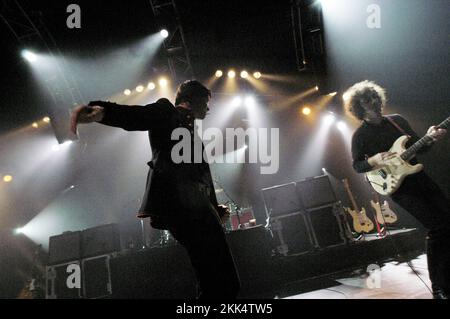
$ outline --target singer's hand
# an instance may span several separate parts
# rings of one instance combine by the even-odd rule
[[[72,133],[76,135],[77,133],[77,128],[78,124],[86,124],[96,122],[98,122],[102,120],[104,116],[104,108],[99,106],[79,106],[72,112],[71,119],[71,124],[70,128]]]
[[[231,214],[229,209],[227,206],[223,205],[219,205],[217,208],[217,211],[221,220],[222,224],[225,224],[229,219]]]

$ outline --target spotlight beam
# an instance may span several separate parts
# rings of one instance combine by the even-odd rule
[[[33,63],[37,61],[37,59],[38,59],[36,54],[28,50],[23,50],[21,54],[24,59],[31,63]]]
[[[327,144],[331,127],[335,120],[334,114],[328,114],[322,121],[318,130],[313,138],[309,143],[304,154],[301,159],[299,169],[302,172],[315,172],[319,170],[323,159]]]

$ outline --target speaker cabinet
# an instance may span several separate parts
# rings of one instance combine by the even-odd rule
[[[81,266],[79,261],[73,261],[68,263],[57,265],[50,266],[46,267],[46,299],[82,299],[81,282]],[[80,285],[79,287],[73,288],[69,285],[69,282],[72,282],[73,276],[79,276],[78,278]],[[76,275],[71,267],[72,266],[78,267],[78,272]]]
[[[271,255],[271,241],[270,234],[264,226],[257,226],[247,229],[233,231],[227,234],[227,239],[234,259],[241,283],[241,296],[247,296],[262,291],[271,285],[272,272]]]
[[[89,258],[97,256],[100,256],[120,251],[121,249],[120,235],[118,225],[114,224],[105,225],[88,229],[83,231],[81,236],[82,252],[82,258]]]
[[[271,228],[273,235],[274,245],[277,253],[285,256],[292,255],[299,255],[307,253],[314,249],[314,240],[311,236],[311,231],[307,216],[303,211],[279,217],[273,218],[270,221]]]
[[[138,252],[127,254],[111,259],[111,274],[112,296],[115,299],[195,299],[197,292],[195,276],[187,253],[183,247],[177,245],[159,248],[155,248]]]
[[[76,232],[67,232],[61,235],[50,237],[49,242],[49,265],[56,265],[66,263],[72,261],[81,259],[81,230]]]
[[[303,209],[300,199],[297,193],[296,183],[287,184],[264,189],[262,191],[263,197],[267,212],[268,216],[273,218],[274,217],[281,216],[289,214],[300,211]]]
[[[327,248],[342,245],[346,243],[346,238],[344,228],[339,217],[341,213],[339,205],[334,205],[330,206],[326,206],[308,211],[308,215],[311,225],[312,235],[316,243],[318,248]]]
[[[337,199],[328,176],[324,175],[325,176],[319,176],[314,178],[306,179],[297,183],[296,184],[298,195],[305,209],[310,209],[332,204],[336,203]]]
[[[102,299],[110,297],[112,294],[112,290],[110,270],[110,262],[111,256],[106,255],[102,256],[88,259],[84,259],[82,263],[83,275],[83,294],[85,298],[90,299]]]

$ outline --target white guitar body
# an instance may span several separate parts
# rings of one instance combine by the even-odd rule
[[[376,212],[376,216],[378,223],[383,225],[388,224],[392,224],[396,222],[397,222],[398,218],[396,214],[394,213],[390,207],[389,203],[386,200],[383,205],[380,205],[380,203],[371,200],[371,204],[373,208]]]
[[[412,165],[400,157],[406,150],[406,145],[410,138],[407,136],[401,136],[394,144],[389,152],[396,153],[399,155],[389,161],[387,165],[378,168],[366,174],[368,180],[372,186],[379,194],[386,195],[390,195],[396,192],[400,187],[402,183],[407,176],[415,174],[423,170],[424,166],[422,164]]]
[[[367,217],[365,208],[362,208],[361,212],[357,212],[356,210],[350,208],[346,208],[346,211],[352,216],[353,222],[353,227],[356,232],[361,234],[362,233],[367,233],[371,232],[374,228],[374,225],[372,221]]]

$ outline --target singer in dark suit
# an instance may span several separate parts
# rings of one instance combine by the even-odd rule
[[[222,225],[223,219],[229,216],[226,207],[218,205],[209,166],[203,156],[203,145],[200,141],[200,154],[195,155],[195,141],[199,141],[195,126],[195,119],[203,120],[207,115],[211,92],[198,81],[189,81],[182,84],[178,89],[175,107],[168,99],[161,99],[153,104],[142,106],[128,106],[102,101],[95,101],[86,106],[79,107],[72,113],[71,130],[76,134],[78,124],[98,123],[131,131],[148,131],[153,158],[148,164],[150,168],[143,202],[138,214],[138,218],[149,218],[152,226],[157,229],[169,230],[179,243],[187,249],[199,283],[200,291],[199,299],[216,299],[221,298],[232,299],[236,298],[240,287],[238,276]],[[184,129],[191,136],[191,160],[182,162],[174,160],[172,151],[180,140],[172,140],[172,133],[178,129]]]

